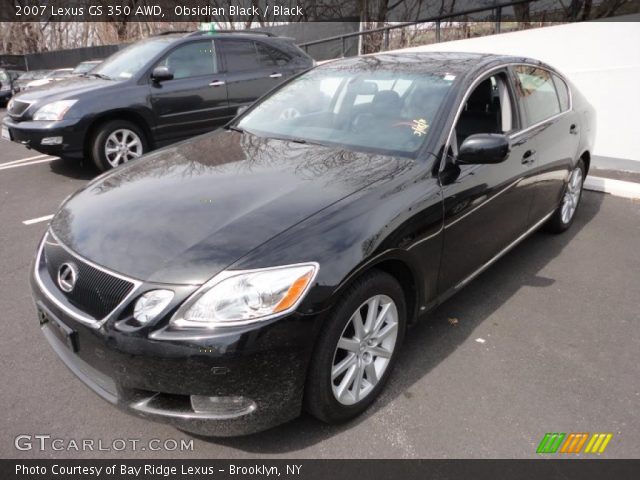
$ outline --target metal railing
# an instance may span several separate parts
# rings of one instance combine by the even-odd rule
[[[298,44],[298,47],[304,49],[308,54],[308,47],[325,43],[336,41],[341,41],[341,56],[344,57],[346,52],[346,38],[361,37],[371,34],[383,32],[382,47],[382,51],[389,49],[390,31],[394,30],[427,23],[435,23],[435,35],[436,43],[441,42],[441,23],[457,17],[461,17],[477,13],[495,11],[494,20],[495,28],[494,33],[500,33],[502,17],[502,9],[504,8],[527,3],[533,3],[540,0],[517,0],[509,2],[479,7],[457,12],[453,12],[419,20],[410,22],[404,22],[378,28],[343,34]]]

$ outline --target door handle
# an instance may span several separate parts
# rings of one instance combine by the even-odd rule
[[[271,78],[278,78],[282,77],[283,74],[281,73],[272,73],[272,74],[268,76]]]
[[[208,85],[214,87],[221,86],[225,84],[225,82],[221,80],[214,80]]]
[[[579,130],[576,124],[572,124],[570,128],[570,134],[575,135],[577,135],[579,131]]]
[[[531,164],[535,161],[536,155],[536,151],[534,150],[529,150],[524,153],[521,163],[524,165],[528,165]]]

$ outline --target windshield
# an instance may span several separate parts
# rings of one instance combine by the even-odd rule
[[[91,70],[99,64],[96,62],[82,62],[76,66],[72,73],[74,74],[85,73]]]
[[[260,103],[238,122],[237,127],[262,136],[330,144],[373,150],[406,156],[414,156],[429,134],[429,128],[452,81],[443,76],[432,74],[385,70],[366,70],[342,69],[338,68],[324,67],[310,71],[280,89]]]
[[[33,71],[31,77],[30,75],[29,79],[41,79],[46,77],[50,72],[51,71],[45,70],[35,70],[37,71]]]
[[[101,64],[89,73],[95,74],[115,80],[125,80],[135,75],[154,57],[166,48],[171,39],[166,38],[155,38],[135,43],[117,52],[108,58]]]
[[[69,70],[56,70],[47,75],[47,78],[61,78],[66,77],[71,75],[73,73]]]

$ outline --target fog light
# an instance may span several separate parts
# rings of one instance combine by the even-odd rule
[[[46,137],[42,138],[41,143],[43,145],[58,145],[62,144],[63,140],[63,136],[56,136],[54,137]]]
[[[196,395],[192,395],[190,398],[193,411],[197,413],[207,413],[215,415],[223,415],[227,416],[231,415],[238,416],[244,415],[250,413],[256,409],[256,404],[252,400],[239,396],[217,397],[211,397]]]
[[[144,324],[152,320],[165,309],[173,298],[174,294],[171,290],[152,290],[142,295],[135,303],[133,317],[140,323]]]

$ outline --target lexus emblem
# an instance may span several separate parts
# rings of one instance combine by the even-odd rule
[[[74,288],[77,280],[78,274],[77,268],[74,264],[68,263],[64,263],[59,267],[58,272],[58,284],[62,291],[67,293],[71,292]]]

